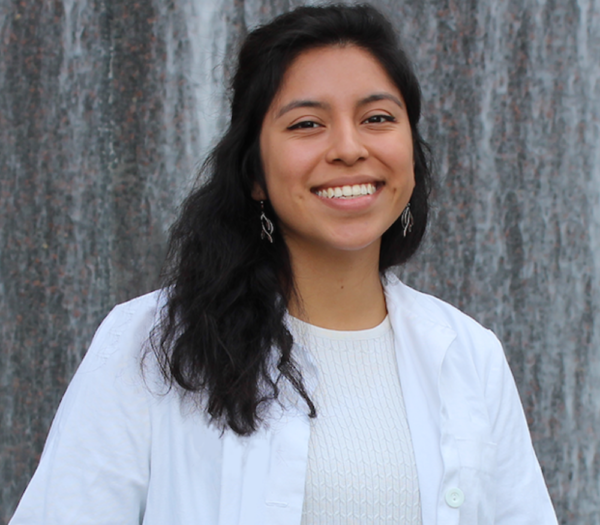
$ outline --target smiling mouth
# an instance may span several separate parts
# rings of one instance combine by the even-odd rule
[[[316,195],[323,198],[334,199],[350,199],[374,194],[377,190],[377,184],[373,183],[366,183],[364,184],[360,184],[339,186],[320,189],[315,191]]]

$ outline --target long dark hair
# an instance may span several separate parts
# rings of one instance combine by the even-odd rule
[[[282,236],[276,231],[273,244],[261,240],[258,203],[250,197],[256,181],[264,188],[259,143],[262,122],[288,68],[297,55],[307,50],[330,45],[355,45],[370,52],[381,64],[404,97],[412,131],[416,184],[410,201],[414,220],[412,232],[404,238],[399,220],[385,232],[382,239],[379,268],[381,275],[390,267],[405,262],[418,248],[426,228],[431,177],[428,150],[417,128],[421,106],[420,88],[407,56],[400,47],[394,29],[380,12],[368,5],[331,5],[324,7],[301,7],[278,17],[248,34],[241,48],[232,85],[231,120],[227,131],[204,164],[201,172],[207,180],[188,197],[172,229],[164,283],[168,296],[161,323],[154,332],[152,345],[168,385],[177,384],[183,392],[195,393],[213,422],[240,435],[249,435],[258,428],[270,403],[278,397],[283,382],[288,382],[304,401],[310,416],[315,417],[315,408],[305,389],[302,376],[292,354],[293,339],[284,322],[287,302],[295,288],[288,250]],[[274,211],[267,203],[267,214],[276,219]]]

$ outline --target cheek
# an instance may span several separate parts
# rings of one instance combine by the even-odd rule
[[[394,156],[396,162],[398,166],[404,169],[410,168],[412,171],[413,165],[413,155],[412,140],[411,142],[403,144],[403,146],[397,149]]]
[[[409,186],[414,187],[415,181],[413,156],[411,148],[401,148],[403,149],[394,151],[390,149],[384,153],[384,161],[391,169],[394,174],[395,184],[403,188]]]
[[[297,198],[303,198],[303,193],[311,186],[311,175],[315,166],[319,162],[314,152],[309,148],[299,144],[287,143],[284,142],[277,145],[267,157],[263,157],[263,165],[267,187],[271,190],[293,195]]]
[[[279,145],[277,156],[280,170],[288,176],[296,178],[304,177],[308,177],[320,157],[318,145],[306,140],[299,140],[289,139],[291,140],[282,141]]]
[[[396,133],[383,136],[375,137],[377,140],[371,143],[372,149],[376,152],[378,157],[383,160],[386,165],[406,172],[408,168],[413,166],[413,149],[412,138],[409,128],[405,130],[400,130]]]

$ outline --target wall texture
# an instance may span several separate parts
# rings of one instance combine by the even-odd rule
[[[156,287],[168,228],[198,164],[228,119],[225,89],[235,49],[247,29],[300,2],[279,0],[0,0],[0,525],[7,522],[36,465],[56,407],[100,320],[114,304]],[[401,272],[408,282],[452,302],[497,332],[504,344],[524,402],[531,432],[562,524],[600,525],[600,0],[381,0],[376,2],[396,23],[419,74],[424,92],[424,130],[436,154],[440,178],[431,230],[423,253]]]

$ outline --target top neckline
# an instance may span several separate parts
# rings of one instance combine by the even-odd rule
[[[302,334],[330,340],[367,340],[376,339],[385,336],[392,328],[388,314],[380,324],[372,328],[360,330],[334,330],[316,326],[289,315],[289,317],[294,332],[298,332]]]

